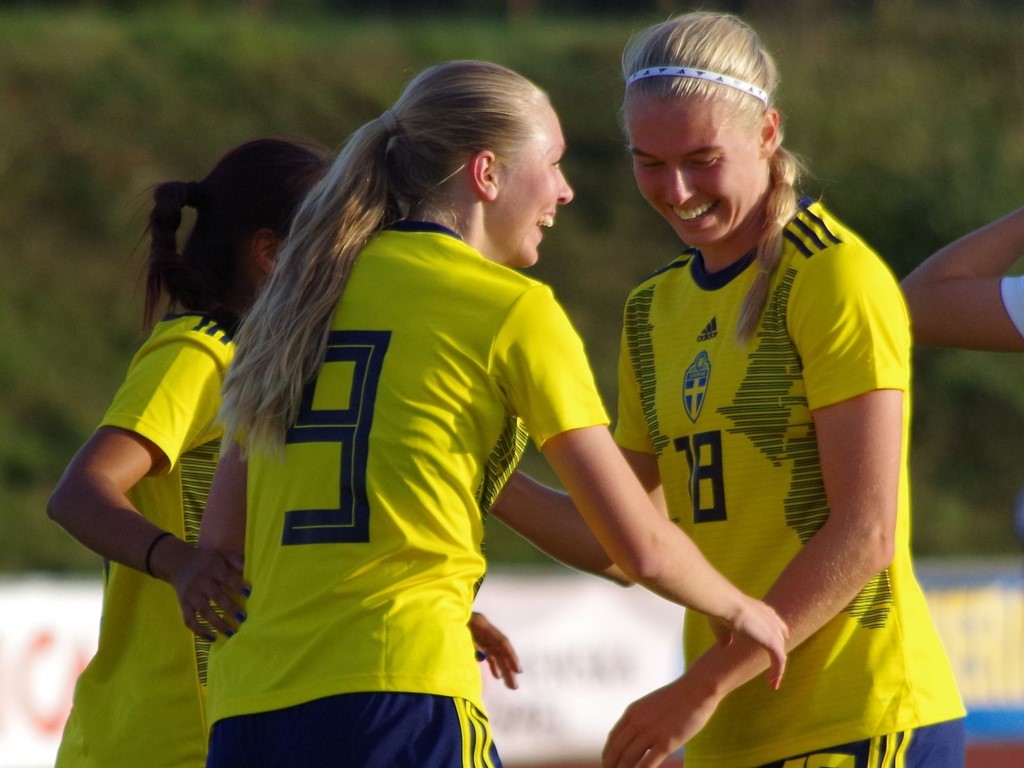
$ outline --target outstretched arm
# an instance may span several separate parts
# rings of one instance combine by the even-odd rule
[[[623,572],[616,566],[579,513],[568,494],[545,485],[518,471],[510,478],[489,511],[500,521],[554,559],[573,568],[607,578],[624,586],[633,584]]]
[[[1024,336],[1011,319],[1001,293],[1002,276],[1024,253],[1024,207],[1014,212],[944,247],[921,263],[901,283],[910,311],[915,341],[925,344],[989,350],[1024,351]]]
[[[771,607],[742,593],[712,566],[689,537],[654,506],[637,476],[626,461],[605,426],[570,430],[545,441],[542,452],[568,491],[580,513],[605,550],[629,578],[667,599],[725,621],[733,631],[750,637],[767,652],[763,661],[770,666],[769,681],[777,687],[785,668],[787,628]]]

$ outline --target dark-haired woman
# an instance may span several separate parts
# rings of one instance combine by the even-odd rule
[[[272,269],[279,243],[299,202],[328,166],[328,153],[315,144],[295,140],[257,139],[230,150],[201,182],[166,182],[156,186],[149,225],[151,238],[144,320],[152,331],[131,362],[125,379],[97,429],[74,456],[49,501],[47,514],[106,561],[102,620],[97,654],[78,679],[71,713],[58,751],[57,767],[138,766],[176,768],[203,766],[206,757],[205,672],[209,642],[185,629],[171,581],[180,574],[181,551],[194,545],[223,434],[217,423],[222,380],[233,353],[232,333]],[[240,555],[209,550],[190,566],[243,591]],[[185,206],[196,210],[195,223],[180,253],[175,238]]]

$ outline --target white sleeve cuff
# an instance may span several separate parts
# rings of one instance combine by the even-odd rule
[[[1023,337],[1024,335],[1024,275],[1019,276],[1004,277],[1000,284],[1002,299],[1007,312],[1011,320]]]

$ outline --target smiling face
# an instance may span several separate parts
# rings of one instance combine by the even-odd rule
[[[642,195],[687,245],[701,249],[708,271],[718,271],[737,261],[755,246],[764,223],[764,205],[769,189],[769,159],[779,143],[778,113],[768,108],[761,123],[752,127],[732,118],[730,103],[720,99],[666,100],[651,96],[627,95],[625,114],[636,182]]]
[[[543,236],[541,228],[553,226],[557,207],[572,201],[573,193],[560,168],[560,161],[565,150],[565,143],[557,116],[549,103],[541,102],[536,105],[535,131],[508,163],[499,163],[495,171],[498,192],[489,207],[485,239],[478,248],[490,260],[512,267],[528,267],[536,263],[539,257],[538,248]]]

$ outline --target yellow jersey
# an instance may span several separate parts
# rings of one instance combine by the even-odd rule
[[[697,250],[691,250],[637,287],[627,300],[619,375],[620,397],[616,439],[622,447],[656,455],[671,518],[692,537],[711,562],[747,594],[762,596],[829,515],[811,411],[877,389],[898,389],[905,393],[903,448],[894,559],[844,610],[791,653],[781,689],[773,692],[759,677],[726,696],[705,728],[686,747],[686,767],[745,768],[814,749],[942,722],[964,714],[952,672],[911,566],[907,452],[910,411],[910,340],[908,316],[896,281],[878,256],[819,204],[806,202],[784,231],[782,260],[772,279],[768,303],[751,343],[742,347],[735,338],[739,309],[755,275],[751,256],[718,273],[707,274]],[[685,621],[685,657],[693,660],[715,642],[705,617],[694,614]]]
[[[483,532],[486,510],[522,454],[529,435],[537,445],[566,430],[609,423],[580,340],[548,287],[487,259],[448,231],[427,225],[406,224],[377,234],[360,253],[333,319],[325,361],[306,393],[296,423],[289,429],[283,458],[252,452],[248,458],[246,576],[253,588],[240,632],[212,650],[210,670],[210,720],[282,708],[336,694],[375,691],[422,693],[465,699],[482,709],[480,675],[467,625],[476,589],[485,572]]]
[[[106,563],[101,623],[97,652],[76,683],[72,707],[58,751],[56,768],[101,768],[142,765],[152,768],[200,768],[206,758],[205,677],[209,643],[196,638],[184,625],[173,587],[125,565]],[[204,315],[183,313],[162,319],[133,358],[124,381],[100,424],[130,430],[159,446],[170,464],[163,474],[143,478],[126,494],[137,510],[156,525],[194,544],[218,456],[222,431],[216,421],[223,377],[233,353],[233,343],[226,330]]]

